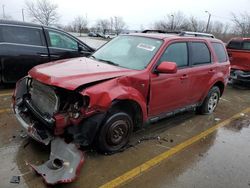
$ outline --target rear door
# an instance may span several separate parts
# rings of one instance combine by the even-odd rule
[[[88,47],[81,43],[73,37],[70,35],[64,32],[57,30],[49,29],[45,29],[47,41],[48,42],[50,57],[51,60],[56,60],[70,58],[85,56],[87,56],[91,54],[91,50]]]
[[[214,75],[215,75],[217,70],[217,66],[214,60],[213,54],[211,52],[209,45],[206,41],[200,40],[195,40],[197,41],[189,42],[191,65],[192,67],[190,73],[190,87],[192,92],[188,95],[189,103],[192,104],[196,104],[201,101],[204,95],[204,94],[208,89],[210,81]]]
[[[29,70],[36,65],[50,61],[49,60],[48,53],[42,28],[40,27],[31,27],[27,26],[15,25],[1,24],[0,27],[1,38],[0,41],[0,54],[1,62],[0,66],[1,72],[1,80],[5,83],[12,83],[16,81],[22,77],[26,75]]]

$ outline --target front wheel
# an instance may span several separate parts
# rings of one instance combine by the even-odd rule
[[[219,101],[220,95],[220,90],[217,86],[213,86],[215,87],[212,87],[208,93],[208,94],[202,104],[202,105],[197,108],[197,112],[201,114],[209,114],[213,113],[213,112],[216,108]]]
[[[123,112],[116,112],[107,116],[107,117],[102,126],[97,139],[97,148],[102,152],[116,152],[123,148],[128,142],[133,128],[133,123],[131,118],[127,113]]]

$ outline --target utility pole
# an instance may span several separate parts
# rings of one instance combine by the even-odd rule
[[[2,5],[3,17],[4,20],[5,18],[5,5]]]
[[[171,26],[171,31],[173,31],[174,19],[174,15],[171,15],[172,19]]]
[[[209,14],[207,15],[209,15],[207,24],[206,28],[206,32],[208,32],[210,21],[211,17],[211,13],[207,11],[204,12]]]
[[[23,23],[25,21],[24,16],[24,9],[22,9],[22,15]]]

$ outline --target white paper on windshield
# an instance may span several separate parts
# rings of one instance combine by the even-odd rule
[[[148,51],[153,51],[155,48],[155,46],[150,45],[142,43],[141,43],[137,45],[137,47]]]

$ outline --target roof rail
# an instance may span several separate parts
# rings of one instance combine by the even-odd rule
[[[173,31],[157,30],[145,30],[141,32],[144,33],[160,33],[171,34],[175,34],[181,36],[187,36],[202,37],[215,38],[214,35],[206,33],[195,32],[187,31]]]
[[[215,36],[211,34],[206,33],[194,32],[187,31],[183,31],[178,35],[183,36],[189,36],[202,37],[215,38]]]

